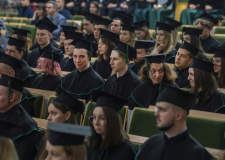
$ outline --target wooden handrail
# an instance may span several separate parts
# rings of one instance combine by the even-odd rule
[[[50,98],[52,96],[56,96],[56,92],[53,91],[43,90],[31,88],[25,88],[30,91],[30,92],[36,94],[34,93],[39,94],[45,95],[45,98]]]

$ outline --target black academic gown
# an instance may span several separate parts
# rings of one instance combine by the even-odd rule
[[[90,35],[86,34],[83,36],[83,39],[89,41],[93,43],[96,43],[96,40],[93,33],[89,34]],[[96,52],[98,48],[97,47],[93,47],[93,50],[91,54],[93,54],[90,56],[94,57],[97,57],[97,53]]]
[[[35,95],[34,97],[27,89],[23,88],[22,97],[21,101],[20,102],[20,103],[22,106],[27,112],[31,117],[34,117],[34,111],[33,107],[35,99]]]
[[[4,113],[0,113],[0,136],[6,137],[11,139],[14,143],[16,149],[20,160],[32,160],[35,158],[37,151],[37,146],[39,145],[39,141],[41,140],[40,134],[38,131],[38,127],[36,123],[23,108],[19,103],[12,108],[8,111]]]
[[[141,82],[138,77],[134,72],[129,69],[128,69],[126,73],[122,76],[117,78],[117,74],[112,75],[105,83],[103,90],[106,92],[111,93],[115,95],[123,97],[128,99],[130,97],[131,93],[137,86],[141,84]]]
[[[37,74],[35,74],[37,73],[33,71],[27,63],[28,62],[26,62],[22,59],[19,60],[22,62],[22,69],[17,68],[15,72],[15,77],[16,77],[28,83],[27,85],[26,83],[24,87],[31,87],[31,85],[33,82]]]
[[[40,74],[40,75],[36,77],[33,83],[33,87],[37,89],[47,90],[51,91],[55,91],[57,89],[58,85],[61,85],[62,79],[60,75],[56,76],[50,75]]]
[[[212,97],[208,100],[204,102],[204,101],[201,100],[201,97],[200,99],[198,103],[194,105],[193,105],[192,109],[203,111],[219,113],[221,113],[225,114],[225,95],[221,92],[217,90],[216,90]],[[201,96],[201,94],[199,95]]]
[[[79,99],[83,99],[88,100],[88,96],[94,91],[98,89],[101,89],[104,83],[104,79],[97,73],[95,72],[91,66],[89,68],[81,72],[77,69],[72,72],[68,74],[63,78],[62,85],[63,88],[68,91]]]
[[[129,69],[133,71],[137,76],[139,72],[141,68],[141,66],[139,65],[134,64],[136,63],[130,63],[128,66]]]
[[[176,50],[178,50],[182,44],[179,42],[178,41],[175,47]]]
[[[175,64],[175,59],[177,51],[176,49],[172,49],[171,51],[166,54],[166,63],[170,63]]]
[[[155,135],[151,137],[141,146],[140,151],[137,156],[137,160],[212,160],[213,158],[206,150],[203,146],[196,141],[189,133],[188,130],[187,130],[182,133],[174,137],[168,139],[165,133],[159,134],[160,135]]]
[[[181,88],[188,88],[192,87],[190,85],[190,83],[188,79],[189,72],[188,74],[189,67],[186,68],[181,70],[176,67],[175,66],[174,70],[177,74],[178,77],[177,78],[175,81],[177,85]]]
[[[165,87],[161,84],[155,84],[149,83],[151,84],[143,83],[141,84],[135,88],[131,94],[131,96],[127,105],[131,111],[135,107],[148,108],[150,104],[151,105],[155,105],[156,103],[156,101],[159,95]],[[164,82],[174,87],[179,88],[175,83],[172,83]]]
[[[40,46],[32,51],[33,52],[29,53],[28,58],[28,63],[30,67],[36,68],[37,66],[37,62],[38,58],[42,55],[43,50],[47,49],[48,50],[52,51],[59,54],[62,54],[61,50],[59,48],[55,48],[53,45],[49,44],[47,46],[41,49]],[[61,58],[62,60],[63,58],[63,54]]]
[[[110,59],[107,60],[103,59],[99,62],[97,59],[95,62],[92,67],[93,67],[93,68],[102,78],[107,79],[111,76],[112,70],[110,63]]]
[[[70,60],[67,56],[67,58],[62,59],[60,63],[61,70],[64,71],[70,72],[75,70],[76,68],[76,67],[73,61],[73,58],[70,58]]]
[[[135,159],[135,155],[136,153],[135,149],[133,145],[130,141],[126,139],[123,143],[119,145],[112,148],[106,150],[98,149],[93,149],[93,153],[94,159],[90,158],[88,159],[93,160],[133,160]]]
[[[209,53],[213,53],[213,48],[215,47],[216,48],[220,46],[220,42],[216,40],[209,35],[209,37],[205,39],[201,39],[200,37],[201,44],[203,48],[204,52]]]
[[[33,43],[33,44],[29,49],[29,51],[33,51],[33,50],[38,48],[39,46],[37,42]],[[51,38],[50,43],[50,44],[56,48],[58,48],[58,44],[53,40]]]

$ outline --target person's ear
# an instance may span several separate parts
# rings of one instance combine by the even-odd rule
[[[22,52],[19,52],[19,59],[21,59],[24,53],[24,51],[20,51]]]
[[[10,96],[10,103],[14,102],[16,99],[16,95],[13,91]]]
[[[66,114],[66,121],[68,121],[68,120],[71,116],[71,112],[69,111],[68,111],[64,114]]]
[[[10,70],[8,74],[10,77],[14,77],[15,75],[15,71],[14,70]]]

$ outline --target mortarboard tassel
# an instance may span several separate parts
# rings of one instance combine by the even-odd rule
[[[93,49],[92,44],[91,42],[90,52],[91,52],[90,56],[90,60],[88,61],[91,61],[91,57],[93,56]]]
[[[126,63],[128,63],[128,46],[127,44],[126,53]]]

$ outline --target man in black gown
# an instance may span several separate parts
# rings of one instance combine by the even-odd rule
[[[213,53],[213,48],[216,48],[220,46],[220,42],[216,40],[210,36],[211,31],[213,28],[215,24],[216,26],[218,22],[219,21],[207,13],[205,12],[195,22],[198,29],[203,29],[203,31],[201,35],[200,36],[201,45],[202,45],[204,52],[209,53]]]
[[[19,156],[19,159],[24,160],[30,160],[35,158],[37,151],[37,147],[40,141],[40,134],[38,130],[38,127],[36,123],[28,114],[19,103],[21,99],[22,95],[23,86],[23,82],[19,80],[2,74],[0,80],[1,101],[0,112],[0,136],[3,136],[9,138],[14,142],[17,152]]]
[[[134,61],[134,63],[130,63],[129,65],[129,69],[130,69],[135,73],[138,75],[139,71],[141,68],[145,63],[145,58],[140,56],[149,55],[151,52],[150,48],[154,47],[155,45],[155,41],[151,40],[135,40],[135,44],[134,48],[136,49],[136,54],[137,58]]]
[[[56,53],[61,53],[61,50],[55,47],[50,43],[50,39],[52,38],[52,33],[56,28],[57,30],[57,26],[52,23],[48,18],[45,18],[45,19],[38,21],[37,25],[36,23],[37,30],[36,34],[38,45],[39,43],[39,47],[35,49],[30,53],[29,52],[28,58],[28,62],[29,66],[33,67],[34,69],[37,65],[37,61],[38,59],[41,55],[44,49],[51,50],[55,52]],[[63,59],[63,56],[62,57]]]
[[[0,73],[4,74],[11,77],[14,77],[16,73],[16,69],[17,70],[22,68],[22,64],[21,61],[11,56],[9,56],[6,54],[2,53],[0,56]],[[30,116],[34,116],[33,104],[35,99],[35,98],[27,89],[23,88],[22,97],[20,103],[23,107],[28,113]]]
[[[75,64],[77,69],[70,73],[65,76],[62,83],[62,87],[70,93],[74,95],[79,99],[83,99],[88,100],[88,97],[90,93],[97,89],[102,88],[104,81],[102,77],[94,71],[90,65],[89,61],[91,56],[91,51],[93,47],[95,44],[92,43],[85,40],[79,39],[81,40],[76,40],[71,43],[76,46],[75,47],[73,55],[74,64]]]
[[[188,74],[189,67],[193,60],[193,57],[196,57],[199,51],[200,50],[189,43],[185,41],[184,42],[179,49],[176,55],[175,62],[175,66],[174,70],[177,74],[176,84],[181,88],[189,88],[191,87],[188,78],[189,72]]]
[[[111,59],[110,64],[112,68],[113,72],[115,72],[115,74],[108,78],[103,88],[104,91],[116,95],[120,96],[127,99],[130,97],[131,93],[137,86],[141,84],[141,82],[136,74],[128,68],[129,59],[130,60],[136,58],[136,49],[126,44],[119,41],[120,42],[115,42],[118,44],[117,45],[113,50],[110,57]],[[119,50],[121,54],[118,53]]]
[[[65,54],[69,56],[68,57],[63,59],[62,61],[61,59],[60,66],[62,71],[66,71],[70,72],[76,69],[76,67],[73,61],[73,53],[75,46],[70,44],[72,43],[71,42],[77,38],[75,37],[83,38],[83,34],[82,33],[70,31],[64,30],[65,37],[64,46],[65,50]]]
[[[18,39],[17,39],[10,37],[7,45],[6,48],[5,52],[6,54],[11,56],[20,60],[22,64],[22,68],[21,69],[19,68],[16,69],[16,73],[15,77],[16,77],[26,82],[27,82],[26,87],[30,87],[31,86],[28,84],[32,84],[37,74],[36,74],[22,58],[25,50],[25,44],[26,42],[22,40]]]
[[[157,101],[156,106],[156,110],[155,114],[157,121],[157,128],[161,129],[164,133],[150,137],[141,147],[139,152],[137,156],[137,160],[191,160],[212,160],[213,158],[206,150],[203,146],[196,141],[190,134],[186,126],[186,122],[187,116],[189,112],[190,107],[194,104],[195,100],[194,96],[188,92],[175,88],[169,86],[163,90]]]

